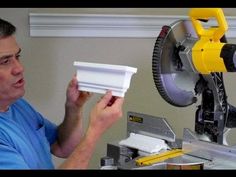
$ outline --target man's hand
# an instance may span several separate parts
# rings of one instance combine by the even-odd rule
[[[92,94],[88,92],[80,91],[78,89],[78,85],[76,77],[74,76],[68,85],[66,94],[65,113],[64,119],[62,123],[58,126],[58,139],[56,143],[52,146],[52,150],[53,154],[59,157],[68,157],[75,148],[79,143],[83,135],[82,120],[82,108],[86,101],[90,98]]]
[[[89,128],[87,133],[91,133],[93,136],[98,137],[101,135],[110,127],[120,118],[122,117],[122,107],[124,100],[124,98],[112,96],[112,92],[110,91],[108,91],[95,106],[92,110],[90,114],[90,119]]]
[[[116,97],[112,96],[111,91],[108,91],[94,107],[90,113],[90,120],[88,128],[85,134],[78,144],[79,135],[75,134],[69,139],[72,141],[65,141],[67,151],[72,153],[65,153],[70,154],[69,158],[59,167],[65,169],[84,169],[88,168],[88,165],[91,158],[95,149],[97,142],[103,133],[117,121],[122,115],[122,106],[125,98]],[[89,97],[89,95],[81,95],[82,102],[73,98],[80,98],[80,96],[77,92],[73,92],[74,88],[76,87],[72,81],[71,85],[68,87],[73,91],[68,91],[68,96],[72,101],[80,106],[84,104]],[[72,130],[75,123],[73,122],[66,130]],[[65,130],[62,135],[70,135]],[[68,151],[67,147],[71,148]],[[78,130],[77,128],[73,130]],[[67,119],[70,120],[72,119]]]
[[[66,107],[72,107],[81,108],[85,103],[92,95],[92,93],[84,91],[79,91],[78,88],[78,83],[75,75],[70,82],[67,88],[66,97],[67,95],[66,103]]]

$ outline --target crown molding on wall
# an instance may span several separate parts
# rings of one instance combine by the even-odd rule
[[[180,19],[185,19],[189,16],[171,16],[149,15],[124,15],[102,14],[61,14],[39,13],[29,13],[30,36],[35,37],[114,37],[137,38],[153,38],[157,37],[162,27],[162,26],[171,24],[173,22]],[[236,17],[232,16],[227,16],[226,19],[229,27],[226,33],[227,38],[236,38]],[[211,20],[208,25],[212,27]]]

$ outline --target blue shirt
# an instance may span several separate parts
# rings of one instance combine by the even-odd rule
[[[0,112],[0,169],[50,169],[54,168],[52,161],[52,156],[50,152],[50,145],[54,143],[57,137],[57,126],[46,119],[39,113],[25,100],[22,97],[9,107],[8,111],[4,112]]]

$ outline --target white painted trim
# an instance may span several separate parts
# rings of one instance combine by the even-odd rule
[[[177,20],[182,19],[189,18],[186,16],[174,16],[140,15],[124,15],[102,14],[60,14],[38,13],[29,13],[30,36],[35,37],[114,37],[137,38],[153,38],[157,37],[163,25],[168,25]],[[236,16],[228,16],[226,18],[229,28],[226,34],[227,38],[236,38]]]

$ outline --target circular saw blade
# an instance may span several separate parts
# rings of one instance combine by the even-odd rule
[[[180,20],[175,22],[169,26],[163,26],[163,27],[156,41],[153,52],[152,65],[153,77],[156,87],[163,99],[169,103],[174,106],[181,107],[185,107],[190,105],[196,102],[197,100],[194,89],[196,84],[199,79],[199,74],[194,71],[194,70],[184,69],[185,65],[180,70],[178,65],[183,65],[187,62],[185,61],[180,61],[183,59],[179,57],[177,45],[179,44],[183,44],[186,39],[186,36],[190,36],[197,39],[197,36],[192,26],[191,21],[187,20]]]

